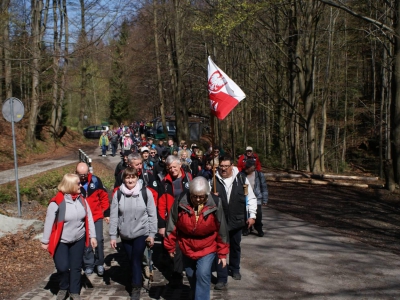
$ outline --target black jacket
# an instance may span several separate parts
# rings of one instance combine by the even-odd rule
[[[226,191],[224,186],[219,177],[216,177],[216,190],[222,202],[223,210],[224,208],[225,217],[229,230],[232,230],[244,227],[246,224],[246,201],[243,186],[245,179],[242,174],[239,173],[234,180],[231,191],[229,203],[228,202]],[[213,183],[211,180],[211,186],[212,192],[214,190]]]

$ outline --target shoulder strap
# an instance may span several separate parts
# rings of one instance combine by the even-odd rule
[[[122,194],[121,190],[118,188],[117,192],[117,196],[118,204],[120,202]]]
[[[145,187],[148,185],[149,179],[148,173],[145,171],[144,173],[143,171],[144,186]]]
[[[146,208],[147,206],[148,200],[147,189],[144,185],[141,190],[142,191],[142,195]]]

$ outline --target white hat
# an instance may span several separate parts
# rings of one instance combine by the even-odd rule
[[[149,153],[149,151],[148,147],[142,147],[141,149],[141,153],[146,152],[144,151],[148,151]]]
[[[246,151],[253,151],[253,148],[251,146],[247,146],[246,149]]]

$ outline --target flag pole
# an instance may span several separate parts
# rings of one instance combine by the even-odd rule
[[[210,117],[211,135],[211,143],[212,151],[210,155],[214,155],[213,154],[215,143],[215,139],[214,120],[214,116],[211,112],[211,108],[210,110]],[[213,156],[212,161],[213,179],[213,189],[214,195],[216,192],[216,169],[215,160]]]

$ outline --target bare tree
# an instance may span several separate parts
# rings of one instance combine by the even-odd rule
[[[32,57],[31,64],[32,89],[31,102],[29,116],[29,122],[27,132],[27,145],[32,148],[36,146],[36,138],[35,134],[38,114],[40,107],[39,100],[40,102],[40,93],[39,89],[40,79],[40,66],[41,46],[41,42],[46,29],[49,3],[49,0],[46,0],[45,5],[43,0],[31,0],[31,53]]]

